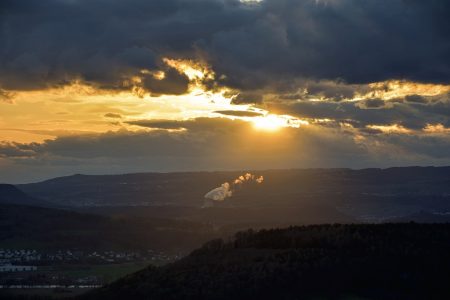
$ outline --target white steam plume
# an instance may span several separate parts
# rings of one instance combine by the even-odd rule
[[[230,184],[227,182],[226,182],[221,185],[221,186],[214,189],[205,194],[204,198],[209,199],[215,201],[224,201],[227,197],[231,197],[232,196],[232,192],[230,189]]]
[[[245,174],[240,176],[234,180],[231,184],[227,182],[223,183],[220,187],[215,188],[207,193],[205,194],[204,198],[210,200],[215,201],[219,201],[219,202],[223,201],[227,198],[232,196],[235,186],[240,186],[247,182],[255,182],[260,185],[264,180],[263,176],[256,177],[255,175],[248,173]]]

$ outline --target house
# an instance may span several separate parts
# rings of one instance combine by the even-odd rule
[[[34,266],[23,266],[7,264],[8,265],[0,265],[0,272],[19,272],[32,271],[36,271],[38,267]]]

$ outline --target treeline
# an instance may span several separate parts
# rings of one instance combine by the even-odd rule
[[[411,247],[424,246],[428,248],[436,248],[433,250],[444,250],[443,246],[450,246],[450,224],[422,224],[413,222],[393,224],[389,223],[381,224],[333,224],[298,226],[293,226],[283,229],[264,229],[257,231],[250,229],[246,231],[237,232],[231,240],[225,241],[221,239],[210,241],[193,253],[224,249],[252,248],[275,249],[306,248],[319,248],[330,249],[350,248],[354,251],[359,248],[366,250],[377,250],[386,251],[385,247],[390,248],[398,246],[405,251]]]

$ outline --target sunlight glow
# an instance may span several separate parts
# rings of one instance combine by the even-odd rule
[[[264,116],[252,118],[251,121],[256,129],[264,130],[269,131],[276,131],[282,128],[287,127],[299,128],[301,124],[302,125],[306,125],[309,123],[306,121],[297,119],[286,115],[281,115],[269,114]]]
[[[269,132],[275,132],[282,128],[298,128],[309,123],[289,115],[279,115],[271,113],[267,110],[251,104],[233,104],[228,90],[224,88],[208,92],[201,84],[200,80],[195,80],[194,84],[188,93],[183,95],[163,95],[154,97],[146,93],[139,94],[134,91],[115,91],[103,90],[78,82],[63,87],[32,91],[25,91],[15,92],[14,104],[0,103],[0,141],[19,142],[36,142],[74,134],[96,134],[106,132],[115,132],[121,130],[138,131],[144,128],[128,124],[130,121],[159,119],[176,120],[188,120],[201,117],[212,118],[224,118],[248,122],[254,129]],[[164,76],[164,72],[150,73],[154,76]],[[182,62],[178,67],[189,70]],[[220,111],[228,111],[230,114],[221,114]],[[205,72],[201,74],[212,74]],[[200,76],[199,72],[196,77]]]
[[[284,124],[284,120],[281,119],[274,115],[269,115],[267,116],[254,118],[253,122],[255,127],[255,128],[265,130],[271,131],[275,131],[281,128]]]

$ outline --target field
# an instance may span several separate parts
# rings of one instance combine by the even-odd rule
[[[62,282],[66,280],[74,281],[81,280],[79,284],[82,285],[84,280],[96,278],[103,283],[110,283],[128,274],[130,274],[142,269],[150,265],[160,265],[164,263],[161,261],[151,260],[153,261],[146,261],[126,263],[116,264],[88,265],[72,265],[50,266],[39,267],[37,272],[28,272],[27,275],[36,277],[43,276],[50,278],[55,276],[61,278]],[[0,290],[0,297],[19,296],[36,296],[58,298],[63,298],[80,294],[92,289],[90,288],[71,288],[60,287],[56,288],[38,288],[16,289],[8,289]],[[16,273],[12,276],[24,276],[24,273]]]

